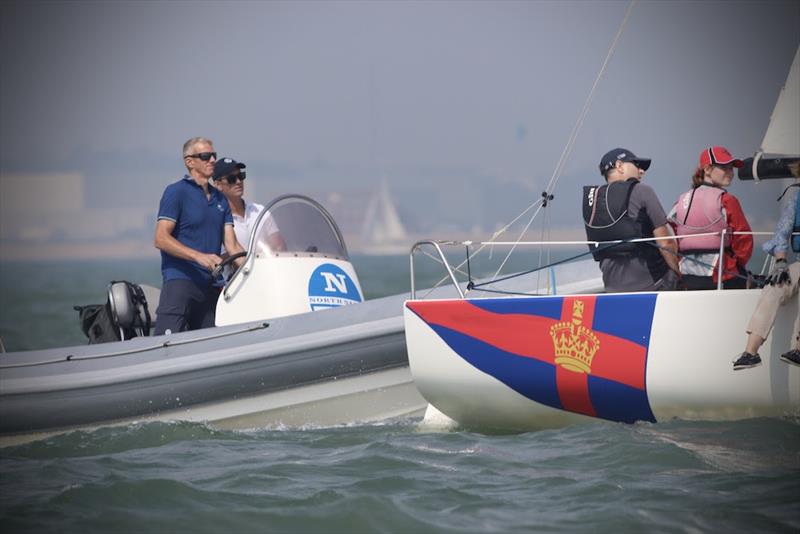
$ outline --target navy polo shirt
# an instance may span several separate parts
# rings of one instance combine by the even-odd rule
[[[224,226],[228,224],[233,225],[232,214],[227,200],[221,192],[209,184],[210,200],[206,195],[201,186],[187,175],[182,179],[166,187],[161,199],[157,218],[176,222],[172,234],[179,242],[193,249],[204,253],[219,254],[224,236]],[[200,286],[205,286],[209,283],[211,272],[193,261],[181,259],[161,251],[161,265],[163,280],[187,279]]]

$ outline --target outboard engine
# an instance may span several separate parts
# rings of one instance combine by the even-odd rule
[[[227,282],[219,297],[216,310],[216,325],[220,326],[262,320],[343,306],[364,301],[357,274],[350,261],[344,240],[334,220],[322,206],[308,197],[297,195],[286,195],[276,199],[261,212],[251,234],[244,263]]]
[[[155,311],[158,305],[160,294],[160,290],[151,286],[123,281],[112,281],[108,287],[107,300],[105,304],[97,304],[82,306],[74,306],[75,310],[79,312],[81,327],[90,344],[126,340],[134,337],[149,336],[155,324],[156,315]]]
[[[124,340],[134,337],[149,336],[152,329],[155,325],[155,311],[157,307],[160,294],[160,290],[151,286],[135,284],[125,281],[113,281],[109,284],[108,295],[108,302],[112,320],[115,327],[119,330],[120,338]]]

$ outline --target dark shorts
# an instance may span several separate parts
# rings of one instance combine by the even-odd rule
[[[163,285],[158,306],[156,326],[153,335],[162,335],[169,329],[172,333],[211,327],[215,325],[215,313],[217,301],[220,292],[218,288],[211,287],[201,288],[191,281],[180,279],[166,281]]]

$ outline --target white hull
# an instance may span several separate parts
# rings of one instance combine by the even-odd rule
[[[788,350],[793,320],[797,313],[796,301],[782,308],[771,335],[761,349],[762,366],[733,372],[732,361],[742,351],[745,340],[745,327],[759,296],[759,290],[739,290],[560,297],[517,297],[493,300],[497,313],[475,312],[472,300],[407,301],[405,311],[406,337],[412,375],[421,394],[440,411],[464,426],[485,428],[523,430],[564,425],[596,417],[632,423],[637,420],[662,421],[674,418],[717,420],[779,415],[797,411],[800,406],[800,369],[781,362],[777,356]],[[537,299],[548,299],[551,304],[562,302],[564,321],[574,300],[593,301],[596,309],[613,302],[614,317],[583,318],[600,346],[588,374],[569,370],[553,362],[557,352],[549,329],[559,318],[538,318],[541,330],[513,328],[512,307],[543,306]],[[516,313],[517,325],[529,324],[524,313]],[[628,306],[635,299],[652,301],[652,306],[642,305]],[[638,345],[618,336],[640,337]],[[626,322],[642,323],[630,330]],[[637,310],[636,316],[625,314]]]

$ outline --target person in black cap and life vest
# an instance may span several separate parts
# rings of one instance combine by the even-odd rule
[[[640,182],[651,163],[650,159],[637,157],[632,151],[618,147],[608,152],[602,157],[599,168],[607,183],[599,186],[585,186],[583,197],[583,214],[588,241],[617,241],[621,243],[596,246],[589,245],[595,260],[599,261],[606,292],[654,291],[675,289],[678,279],[677,245],[672,239],[635,243],[629,242],[633,239],[672,236],[664,210],[652,188]]]
[[[698,166],[692,178],[692,188],[680,196],[668,215],[668,220],[678,236],[679,263],[681,275],[680,287],[684,289],[716,289],[718,281],[721,239],[724,243],[722,271],[724,289],[745,289],[747,285],[747,264],[753,252],[753,238],[751,234],[738,232],[752,232],[737,198],[723,189],[729,186],[733,177],[733,169],[742,167],[742,160],[734,158],[725,147],[715,146],[701,151]]]
[[[800,263],[798,256],[800,249],[800,224],[800,167],[795,163],[792,168],[792,173],[797,177],[794,183],[787,188],[778,200],[787,197],[780,214],[773,237],[762,246],[763,250],[774,257],[774,264],[746,330],[748,336],[745,350],[733,363],[734,370],[746,369],[758,366],[762,363],[758,350],[769,335],[780,307],[795,297],[800,304]],[[800,366],[800,312],[795,318],[792,335],[794,347],[780,356],[781,361],[793,365]],[[790,248],[796,254],[793,262],[789,263]]]

